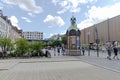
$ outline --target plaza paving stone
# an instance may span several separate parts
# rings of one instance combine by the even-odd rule
[[[19,59],[12,59],[0,60],[0,80],[120,80],[120,60],[110,60],[106,59],[107,53],[100,52],[100,56],[98,57],[96,56],[96,52],[92,51],[90,56],[88,56],[88,52],[86,50],[85,56],[56,56],[52,55],[52,58],[44,58],[46,57],[41,58],[37,58]],[[52,50],[51,52],[53,53]],[[119,56],[120,58],[120,55]]]
[[[94,51],[91,51],[91,55],[89,56],[88,57],[88,52],[85,53],[85,56],[78,56],[78,58],[82,61],[86,62],[93,65],[101,67],[107,69],[117,72],[119,72],[120,74],[120,60],[115,59],[109,60],[105,57],[107,57],[107,52],[99,52],[99,56],[98,58],[96,54],[98,53]],[[113,52],[111,58],[114,56]],[[118,54],[119,59],[120,57],[120,55]]]
[[[0,80],[120,80],[120,73],[119,73],[99,67],[89,64],[85,62],[82,62],[80,58],[79,60],[79,57],[71,57],[67,56],[65,57],[61,56],[63,57],[51,58],[39,58],[21,59],[17,59],[5,60],[4,63],[6,62],[10,62],[10,61],[14,63],[18,63],[13,67],[7,70],[4,70],[0,71]]]

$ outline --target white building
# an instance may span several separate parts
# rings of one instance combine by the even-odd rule
[[[14,28],[16,27],[13,27],[12,23],[11,25],[11,21],[6,17],[8,16],[3,16],[2,11],[1,9],[0,12],[0,37],[3,37],[10,38],[13,43],[19,38],[21,38],[21,35],[17,32],[20,31]]]
[[[0,19],[0,35],[1,37],[5,37],[9,38],[9,36],[11,29],[11,25],[8,23],[6,22],[8,21],[4,20],[1,16]]]
[[[23,32],[22,34],[23,38],[24,38],[29,41],[38,41],[43,40],[43,32]]]

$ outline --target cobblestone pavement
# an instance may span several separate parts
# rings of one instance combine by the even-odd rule
[[[78,57],[71,57],[67,56],[65,57],[61,56],[63,57],[49,58],[39,58],[21,59],[17,59],[1,60],[0,62],[0,66],[2,62],[3,63],[10,62],[8,63],[16,64],[10,68],[6,69],[8,70],[1,70],[0,73],[0,80],[120,80],[120,73],[119,73],[109,70],[99,67],[89,64],[85,62],[82,62],[80,58],[84,56]]]
[[[107,53],[104,53],[100,52],[100,56],[98,57],[96,56],[96,52],[92,51],[91,50],[90,56],[88,56],[88,52],[85,53],[85,56],[54,56],[53,54],[52,58],[38,58],[20,59],[12,59],[0,60],[0,80],[120,80],[120,60],[110,60],[106,59]]]
[[[19,62],[14,59],[2,59],[4,60],[0,59],[0,71],[3,70],[7,70],[11,68],[17,64],[19,64],[17,63]]]
[[[88,52],[85,53],[85,56],[80,56],[76,57],[78,58],[82,61],[86,62],[93,65],[101,67],[107,69],[117,72],[119,72],[120,74],[120,60],[115,59],[109,60],[105,57],[107,57],[107,52],[99,52],[99,57],[97,57],[97,52],[93,51],[91,51],[90,54],[90,56],[88,56]],[[113,53],[112,52],[112,56],[111,59],[113,57]],[[120,59],[120,55],[118,53],[118,55]]]

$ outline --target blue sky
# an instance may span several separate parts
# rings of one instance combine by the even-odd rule
[[[98,23],[107,19],[115,16],[120,15],[120,0],[0,0],[0,8],[3,12],[3,14],[9,18],[14,26],[17,26],[24,31],[36,31],[43,32],[44,34],[44,38],[48,38],[53,35],[58,34],[64,34],[70,25],[70,19],[72,15],[72,13],[74,13],[73,15],[76,17],[77,21],[76,20],[77,25],[80,30],[82,29]]]

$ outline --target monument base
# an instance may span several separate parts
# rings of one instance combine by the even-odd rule
[[[81,56],[81,50],[66,50],[66,55],[73,56]]]

